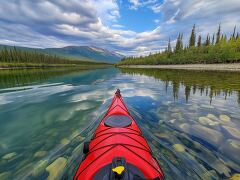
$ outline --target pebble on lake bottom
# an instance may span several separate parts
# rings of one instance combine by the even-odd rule
[[[40,158],[38,157],[44,157],[47,153],[47,151],[37,151],[34,155],[34,157]]]
[[[240,180],[240,174],[235,174],[230,178],[228,179],[230,180]]]
[[[240,131],[238,129],[226,126],[222,126],[226,131],[234,137],[240,139]]]
[[[210,119],[207,117],[199,117],[199,122],[204,125],[208,125],[212,126],[219,125],[219,122],[214,121]]]
[[[48,171],[49,175],[47,179],[49,180],[53,180],[57,179],[58,176],[59,178],[64,169],[67,163],[67,159],[63,157],[59,157],[59,158],[55,160],[52,164],[51,164],[45,169]]]
[[[209,114],[208,113],[207,118],[214,120],[218,120],[217,116],[216,116],[213,114]]]
[[[11,175],[11,173],[9,172],[2,172],[4,173],[0,173],[0,180],[8,180]]]
[[[188,133],[190,128],[190,125],[186,123],[182,123],[184,124],[180,124],[179,127],[186,133]]]
[[[210,128],[200,125],[192,125],[190,129],[190,133],[195,136],[202,139],[215,146],[216,147],[217,147],[221,144],[223,137],[223,136],[220,132]],[[210,137],[212,138],[209,138]]]
[[[10,160],[11,159],[18,154],[15,152],[11,152],[13,153],[9,153],[3,156],[2,159],[6,160]]]
[[[32,175],[36,177],[37,176],[41,174],[45,169],[47,166],[47,161],[45,160],[40,160],[35,166],[33,169],[32,174]]]
[[[185,149],[183,145],[179,144],[174,144],[173,146],[174,150],[176,150],[178,152],[185,152]]]
[[[70,140],[69,140],[65,138],[61,140],[61,144],[64,145],[66,145],[70,143]]]
[[[220,120],[222,120],[224,122],[228,122],[232,119],[228,116],[223,114],[219,116]]]

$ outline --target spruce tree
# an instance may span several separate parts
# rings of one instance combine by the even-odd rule
[[[221,35],[221,24],[219,24],[218,33],[217,31],[216,38],[216,43],[217,45],[220,41]]]
[[[180,32],[177,39],[175,50],[175,53],[178,53],[181,49],[181,44],[180,40],[181,42],[181,37]]]
[[[183,32],[180,37],[180,50],[183,50]]]
[[[189,47],[191,47],[195,46],[196,37],[195,30],[195,23],[192,29],[191,35],[189,41]]]
[[[197,46],[200,47],[201,45],[201,35],[199,35],[198,40]]]
[[[168,53],[172,53],[171,42],[169,37],[168,45],[168,49],[167,47]]]
[[[210,45],[210,37],[208,33],[205,43],[205,45],[208,46]]]
[[[212,45],[214,45],[215,38],[215,34],[213,34],[212,39]]]
[[[235,39],[236,27],[235,25],[234,30],[232,36],[233,39]]]

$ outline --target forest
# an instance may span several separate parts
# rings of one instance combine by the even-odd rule
[[[143,57],[144,56],[136,57],[128,57],[121,60],[117,65],[144,65],[177,64],[196,64],[200,63],[204,64],[217,63],[235,63],[240,62],[240,35],[236,31],[236,26],[235,26],[232,34],[228,37],[221,32],[221,25],[219,25],[217,32],[212,35],[207,34],[204,41],[201,35],[197,36],[196,31],[196,27],[194,24],[189,39],[189,41],[186,46],[184,46],[183,39],[183,34],[179,32],[178,38],[177,36],[176,44],[174,48],[171,47],[171,40],[169,37],[168,45],[165,50],[155,54],[151,54],[147,56]]]
[[[37,67],[42,66],[40,67],[51,66],[69,66],[90,65],[95,65],[104,64],[106,63],[101,63],[85,61],[77,60],[70,60],[66,58],[57,56],[55,55],[50,55],[42,53],[40,53],[36,51],[27,51],[21,50],[15,47],[11,49],[4,48],[0,50],[0,67],[17,67],[21,66],[32,67]]]

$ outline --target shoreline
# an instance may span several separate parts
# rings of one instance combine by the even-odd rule
[[[192,70],[205,70],[222,71],[235,71],[240,72],[240,63],[230,63],[228,64],[188,64],[170,65],[122,65],[118,67],[123,68],[135,68],[152,69],[175,69]]]
[[[68,66],[64,65],[55,65],[45,66],[47,65],[41,66],[42,65],[36,66],[10,66],[8,67],[0,66],[0,70],[10,70],[27,69],[44,69],[59,68],[59,69],[64,68],[68,68],[83,69],[100,68],[104,67],[108,67],[109,65],[100,64],[98,65],[66,65]]]

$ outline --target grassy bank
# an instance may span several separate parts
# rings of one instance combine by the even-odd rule
[[[181,64],[203,64],[224,63],[235,63],[240,62],[240,39],[235,27],[233,33],[228,39],[226,35],[221,34],[221,27],[219,26],[218,32],[212,36],[207,35],[206,40],[202,43],[202,38],[200,34],[196,44],[196,39],[195,26],[194,26],[190,37],[188,46],[183,47],[183,35],[179,34],[174,50],[171,46],[170,39],[169,40],[168,46],[164,52],[154,54],[144,57],[129,57],[124,59],[116,65],[158,65]]]

